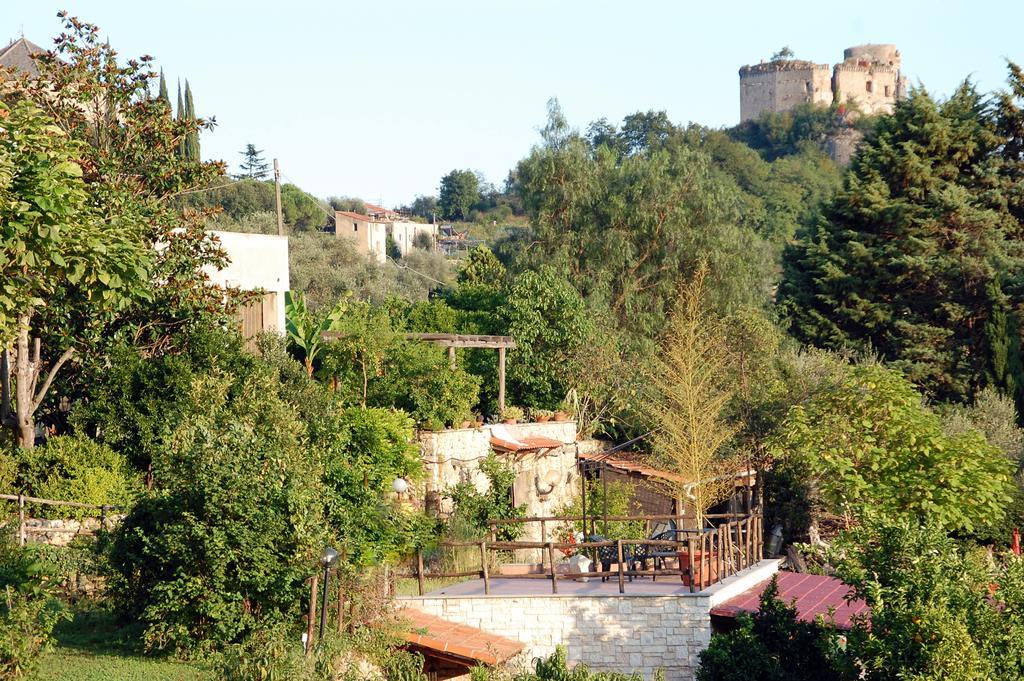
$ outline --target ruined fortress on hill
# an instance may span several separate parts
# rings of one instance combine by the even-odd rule
[[[901,54],[893,44],[867,44],[844,49],[844,60],[832,67],[807,61],[784,58],[742,67],[739,72],[740,88],[741,121],[755,119],[767,112],[783,112],[805,103],[816,103],[828,106],[837,100],[841,103],[852,102],[864,113],[890,113],[896,100],[906,95],[907,79],[901,72]]]

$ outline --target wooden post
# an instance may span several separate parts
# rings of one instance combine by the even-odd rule
[[[498,404],[499,412],[503,414],[505,407],[505,381],[506,347],[498,347],[498,375],[499,383]]]
[[[311,588],[310,589],[310,597],[307,626],[306,648],[305,653],[308,657],[312,653],[313,645],[314,623],[316,618],[318,576],[314,574],[310,579]]]
[[[541,528],[541,543],[547,543],[546,521],[543,518],[540,522]],[[541,559],[541,564],[542,570],[545,566],[544,564],[547,558],[542,552]]]
[[[106,521],[107,505],[101,505],[101,529],[106,529]]]
[[[552,588],[552,593],[556,594],[558,593],[557,584],[557,578],[555,566],[554,552],[553,547],[551,542],[547,542],[546,547],[548,556],[551,582]]]
[[[720,525],[716,531],[717,559],[717,568],[718,580],[721,581],[725,574],[725,553],[723,543],[723,535],[722,528]]]
[[[698,573],[698,591],[703,591],[705,586],[704,577],[708,562],[709,557],[705,549],[705,535],[703,532],[699,535],[700,555],[701,559],[699,564],[696,569]]]
[[[425,587],[424,568],[422,548],[417,548],[417,574],[419,595],[422,596],[425,594]]]
[[[487,561],[487,545],[486,541],[480,542],[481,567],[481,571],[484,584],[484,589],[485,595],[489,595],[490,593],[489,573]]]
[[[285,235],[283,223],[283,218],[281,198],[281,186],[280,179],[281,175],[279,167],[278,158],[273,160],[275,184],[278,237]]]
[[[618,538],[617,543],[618,573],[618,578],[619,594],[624,593],[624,582],[623,565],[624,561],[623,540]]]
[[[687,557],[689,580],[689,588],[691,593],[695,593],[694,556],[694,540],[692,536],[687,537],[687,549],[688,557]]]
[[[19,546],[25,546],[26,542],[25,513],[25,503],[24,494],[19,493],[18,497],[19,517]]]
[[[456,367],[456,349],[454,345],[450,345],[448,348],[448,352],[450,364],[450,367],[453,371]]]

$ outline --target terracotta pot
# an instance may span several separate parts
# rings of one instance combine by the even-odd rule
[[[560,411],[556,411],[553,418],[555,422],[564,422],[569,420],[569,417],[567,413]]]
[[[471,421],[467,420],[466,420],[461,423],[460,428],[465,429],[470,428],[472,423]]]
[[[694,569],[695,583],[699,584],[702,576],[705,588],[718,580],[718,550],[713,550],[707,553],[707,560],[705,561],[701,551],[695,551],[693,557]],[[681,572],[681,581],[685,586],[690,586],[690,575],[687,571],[689,567],[689,555],[687,551],[679,551],[677,555]]]
[[[503,423],[507,425],[513,425],[517,424],[517,420],[513,418],[514,419],[505,419],[504,418]]]
[[[538,423],[545,423],[549,421],[551,417],[546,415],[542,415],[544,416],[536,416],[534,420]]]
[[[484,423],[482,420],[479,420],[474,422],[473,427],[478,428],[478,429],[483,427]]]

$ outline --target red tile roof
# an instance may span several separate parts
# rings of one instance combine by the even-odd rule
[[[432,651],[449,656],[466,660],[469,664],[478,663],[494,665],[507,661],[522,651],[524,646],[521,642],[490,634],[480,629],[447,621],[412,608],[405,608],[399,615],[407,621],[400,636],[409,644],[423,650],[427,656]]]
[[[846,601],[851,592],[850,587],[834,577],[788,572],[781,572],[777,574],[778,598],[788,604],[794,601],[799,618],[805,621],[815,621],[819,614],[829,621],[829,608],[834,609],[833,621],[838,629],[847,630],[852,628],[854,616],[869,615],[869,606],[862,600]],[[766,581],[735,597],[711,609],[711,615],[732,618],[741,612],[755,612],[759,609],[760,597],[768,582]]]
[[[368,216],[360,214],[355,212],[349,211],[336,211],[336,215],[342,215],[354,219],[361,221],[368,222],[374,222],[374,220]]]
[[[499,424],[491,427],[490,434],[490,443],[493,448],[500,451],[515,453],[557,448],[565,444],[558,440],[541,436],[519,435],[510,429],[514,427]]]
[[[630,452],[619,452],[615,453],[599,452],[585,453],[581,452],[578,458],[590,461],[603,463],[608,466],[629,473],[635,473],[646,478],[657,478],[674,482],[683,482],[682,477],[676,474],[651,467],[646,464],[640,456]]]

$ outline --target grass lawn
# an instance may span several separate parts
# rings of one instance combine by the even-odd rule
[[[171,660],[141,656],[137,648],[137,632],[118,624],[113,616],[101,610],[87,609],[75,613],[74,619],[60,624],[56,629],[57,647],[43,658],[38,670],[30,679],[36,681],[213,681],[214,675],[204,667]]]

